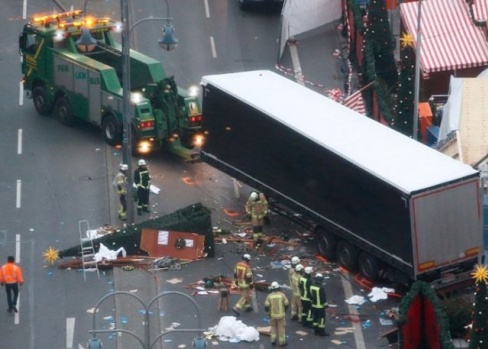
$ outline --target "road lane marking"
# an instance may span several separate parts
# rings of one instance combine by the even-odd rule
[[[19,90],[19,105],[22,106],[23,104],[23,95],[24,97],[23,88],[23,83],[24,82],[20,81]],[[22,57],[21,60],[22,62]]]
[[[23,0],[23,11],[22,18],[25,19],[26,19],[27,5],[27,0]]]
[[[66,318],[66,348],[68,349],[72,349],[73,347],[74,336],[75,318]]]
[[[213,36],[210,36],[210,42],[212,53],[213,58],[216,58],[217,56],[215,44]]]
[[[298,55],[298,51],[296,45],[290,45],[289,47],[292,60],[293,69],[295,74],[294,75],[298,83],[304,86],[305,85],[304,81],[301,67]]]
[[[21,180],[17,180],[16,187],[16,208],[20,208],[21,206]]]
[[[209,8],[208,4],[208,0],[204,0],[204,4],[205,8],[206,18],[210,18]]]
[[[22,154],[22,141],[23,131],[24,130],[20,129],[18,131],[18,137],[17,152],[19,155]]]
[[[358,349],[366,349],[366,348],[362,331],[362,327],[360,322],[358,323],[352,322],[352,326],[354,329],[354,336],[356,345],[355,348]],[[343,277],[341,279],[345,295],[345,299],[350,299],[353,295],[352,288],[349,280]],[[349,313],[352,315],[358,315],[357,307],[354,305],[348,305]]]
[[[20,234],[16,234],[16,236],[15,241],[16,239],[15,248],[15,259],[17,263],[20,263],[21,259],[20,244],[21,246],[21,238]],[[20,323],[19,312],[16,312],[14,316],[14,324],[18,325]],[[20,291],[19,294],[16,307],[18,308],[16,309],[20,309],[20,301],[21,297],[20,296]]]

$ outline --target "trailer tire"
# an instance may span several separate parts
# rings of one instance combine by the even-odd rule
[[[55,110],[56,116],[60,122],[64,125],[68,126],[72,126],[74,124],[75,120],[75,119],[72,112],[72,107],[70,101],[64,96],[60,96],[62,97],[57,98],[55,105]]]
[[[336,237],[331,233],[325,230],[326,229],[318,228],[315,233],[316,234],[317,248],[318,252],[328,260],[334,260],[336,255],[335,251],[337,241]]]
[[[123,130],[119,122],[116,117],[112,114],[106,116],[103,120],[102,126],[105,142],[111,146],[114,146],[118,144],[121,144],[122,140],[122,134]]]
[[[53,110],[53,104],[49,99],[44,87],[42,86],[38,86],[33,89],[32,93],[33,103],[35,108],[40,115],[46,116],[50,114]]]
[[[376,281],[379,279],[380,271],[380,267],[381,263],[377,258],[365,252],[360,252],[358,259],[358,268],[362,275],[371,281]]]
[[[356,248],[348,242],[342,240],[337,243],[336,253],[338,262],[341,266],[350,271],[356,270],[355,269],[357,261],[357,256],[358,252]]]

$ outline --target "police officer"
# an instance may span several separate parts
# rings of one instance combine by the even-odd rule
[[[317,273],[310,287],[310,291],[312,310],[313,320],[314,334],[322,336],[326,336],[330,335],[325,331],[325,311],[328,307],[326,296],[325,287],[323,283],[324,278],[321,273]]]
[[[127,191],[127,176],[128,164],[119,164],[119,171],[115,177],[113,183],[115,187],[117,195],[119,196],[119,201],[120,203],[118,211],[118,215],[120,219],[124,220],[126,219],[127,205],[126,199]]]
[[[250,262],[251,256],[248,254],[244,254],[241,261],[236,264],[234,270],[234,277],[236,280],[237,286],[241,292],[241,296],[236,304],[233,308],[233,312],[235,313],[236,317],[239,317],[241,309],[243,308],[247,311],[252,311],[251,300],[250,292],[253,287],[253,274],[252,270],[250,266]]]
[[[134,182],[136,186],[137,190],[137,212],[139,216],[142,215],[142,212],[149,212],[149,205],[150,183],[150,177],[146,161],[141,158],[138,162],[138,168],[134,172]]]
[[[289,302],[285,294],[280,291],[280,286],[277,281],[273,281],[269,288],[271,292],[267,297],[264,304],[266,313],[270,316],[271,332],[270,334],[271,338],[271,343],[274,347],[278,340],[279,345],[283,346],[287,345],[286,338],[285,328],[286,322],[285,318],[287,309],[288,309]]]
[[[308,327],[313,328],[313,320],[311,310],[310,288],[311,284],[311,276],[313,271],[312,267],[309,266],[304,268],[304,272],[299,281],[300,296],[302,307],[301,318],[301,322],[304,327]]]
[[[301,314],[298,311],[299,307],[301,310],[301,303],[299,290],[298,286],[299,282],[299,278],[295,278],[296,272],[296,266],[300,263],[300,259],[297,255],[291,258],[291,267],[289,270],[289,283],[292,291],[291,304],[291,320],[298,320],[298,314]]]
[[[255,242],[259,242],[263,234],[263,230],[264,220],[268,213],[268,202],[265,197],[264,194],[260,194],[254,191],[250,195],[245,205],[246,213],[251,216],[251,219],[253,227],[253,239]]]

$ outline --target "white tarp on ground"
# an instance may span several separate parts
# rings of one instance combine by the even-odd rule
[[[281,29],[279,58],[281,58],[286,44],[289,38],[292,38],[340,19],[341,15],[341,0],[285,0],[281,16],[282,27]]]

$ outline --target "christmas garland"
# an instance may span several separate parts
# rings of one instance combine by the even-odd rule
[[[440,329],[440,334],[439,343],[441,349],[454,349],[450,333],[449,321],[445,313],[442,308],[442,305],[433,288],[427,283],[423,281],[416,281],[408,292],[402,299],[399,306],[399,318],[397,322],[400,329],[407,323],[407,319],[409,308],[418,296],[424,296],[432,305],[434,310],[434,314]]]

